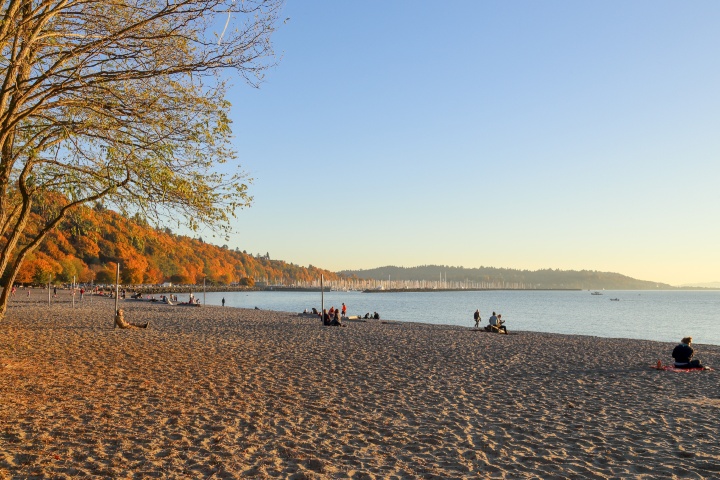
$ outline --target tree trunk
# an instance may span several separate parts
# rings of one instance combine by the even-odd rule
[[[0,277],[4,276],[6,270],[10,262],[10,257],[15,250],[21,235],[25,229],[30,215],[31,205],[31,201],[27,198],[27,203],[24,207],[2,252],[0,260]],[[0,316],[5,312],[6,300],[3,304],[2,299],[5,297],[8,286],[12,287],[12,281],[3,284],[4,290],[0,299]],[[11,268],[13,281],[19,269],[19,265],[16,258],[15,264]],[[17,258],[24,257],[27,252],[23,250]]]
[[[13,284],[18,272],[22,262],[20,258],[20,261],[16,261],[11,267],[11,273],[9,277],[7,282],[3,285],[2,291],[0,294],[0,320],[4,319],[12,288]],[[21,257],[24,258],[25,254]]]

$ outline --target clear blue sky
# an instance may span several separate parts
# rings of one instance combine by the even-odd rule
[[[229,246],[303,265],[311,264],[332,270],[431,264],[476,267],[587,269],[618,272],[637,278],[677,284],[720,280],[720,1],[639,1],[627,2],[523,1],[385,1],[289,0],[282,15],[289,19],[274,36],[279,62],[258,91],[237,80],[229,94],[241,167],[253,178],[254,206],[240,212]]]

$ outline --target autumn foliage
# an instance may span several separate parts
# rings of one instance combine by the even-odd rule
[[[126,218],[113,211],[97,206],[93,208],[81,208],[72,212],[57,229],[49,233],[38,249],[27,256],[16,278],[17,283],[71,282],[74,278],[79,282],[114,283],[117,263],[121,264],[121,284],[159,284],[167,281],[176,284],[202,284],[204,277],[208,284],[227,285],[237,283],[251,287],[256,281],[289,284],[316,282],[322,272],[329,281],[339,278],[334,273],[312,267],[303,267],[282,261],[256,256],[203,242],[202,240],[173,234],[168,230],[155,230],[140,220]]]

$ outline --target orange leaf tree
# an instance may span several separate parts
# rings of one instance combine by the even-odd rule
[[[80,205],[102,199],[125,214],[136,214],[161,224],[173,214],[181,216],[192,229],[204,224],[220,230],[229,229],[229,221],[236,210],[250,204],[245,175],[217,173],[216,164],[236,159],[230,144],[229,105],[224,98],[226,86],[220,72],[230,70],[255,87],[273,58],[270,37],[275,28],[282,0],[177,0],[171,1],[79,0],[0,0],[0,225],[0,317],[6,312],[9,290],[26,258],[58,224]]]

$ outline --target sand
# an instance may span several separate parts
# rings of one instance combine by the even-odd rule
[[[467,328],[406,323],[348,322],[347,327],[323,327],[318,320],[287,313],[216,307],[175,307],[128,300],[121,302],[129,321],[152,321],[150,330],[112,329],[113,299],[88,299],[72,308],[66,292],[60,292],[61,301],[48,308],[46,292],[36,291],[28,298],[21,289],[0,326],[0,478],[368,478],[720,478],[720,391],[717,371],[696,373],[661,372],[648,367],[660,358],[667,362],[673,343],[520,332],[509,336],[473,331]],[[720,346],[698,345],[698,356],[706,363],[720,367]]]

